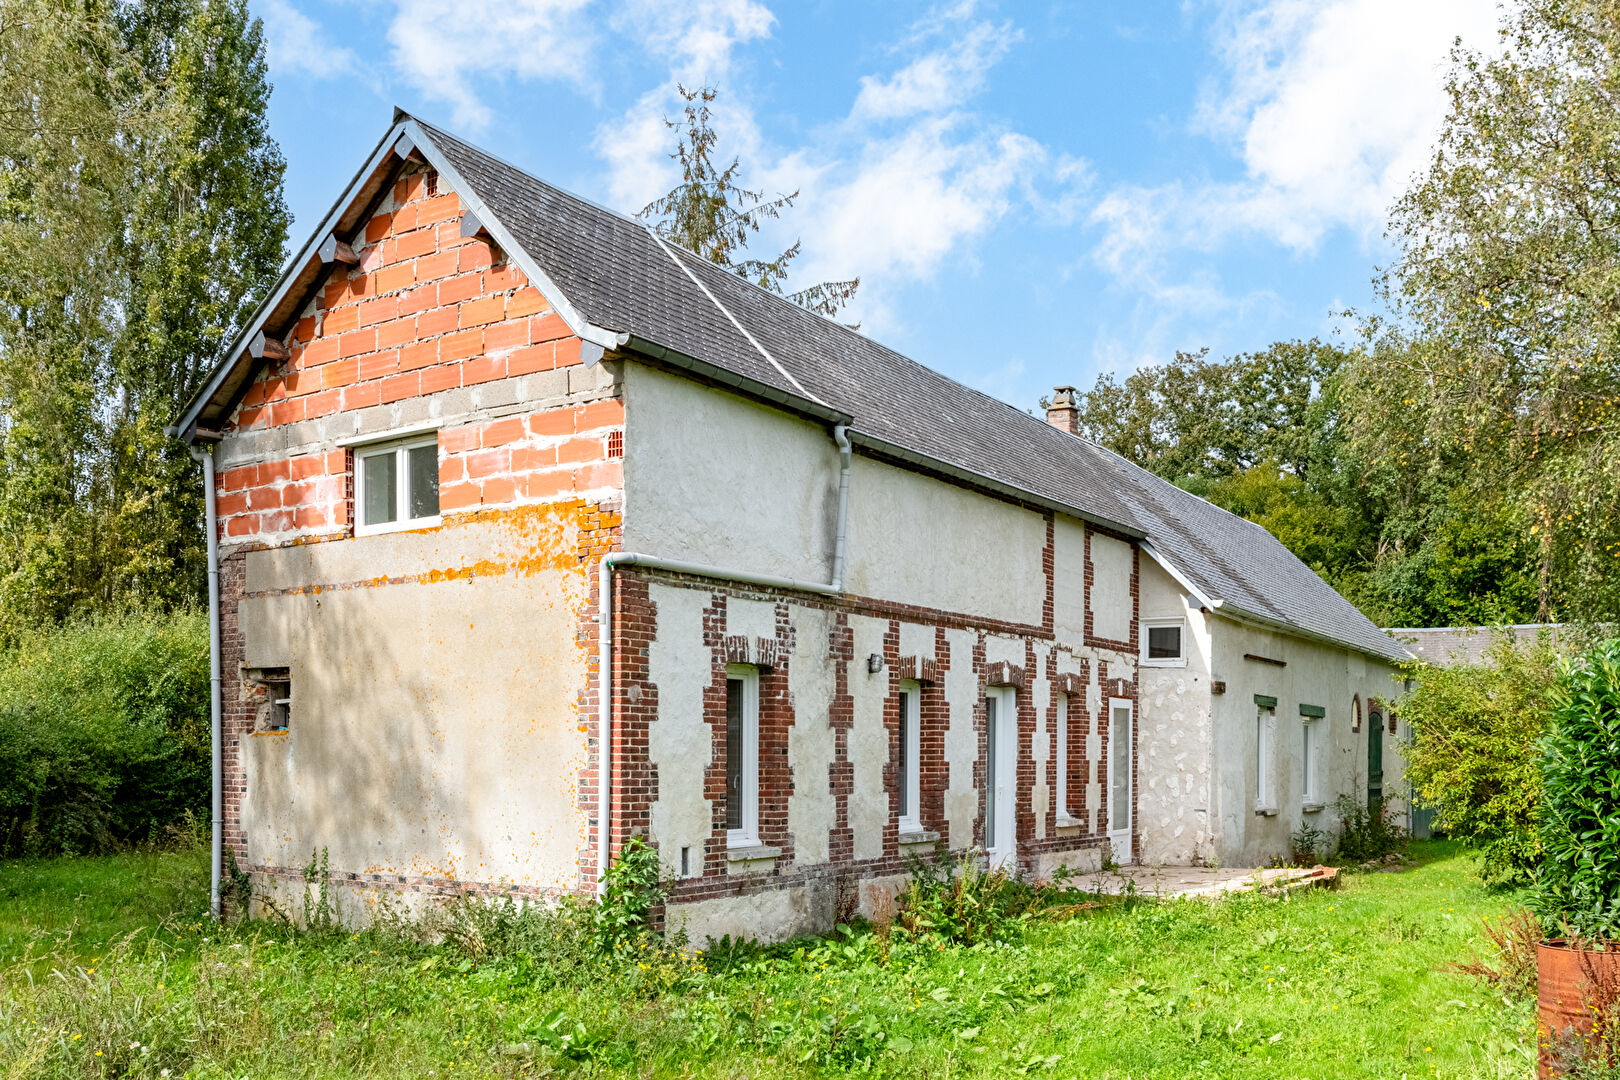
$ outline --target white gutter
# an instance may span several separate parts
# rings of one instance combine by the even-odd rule
[[[612,689],[612,572],[618,566],[636,566],[777,589],[831,596],[841,595],[846,562],[848,493],[852,453],[846,425],[838,424],[832,433],[840,454],[840,473],[832,583],[812,582],[630,552],[609,552],[600,559],[598,571],[598,709],[598,896],[604,895],[611,838],[611,783],[613,734]]]
[[[220,892],[222,869],[222,757],[221,734],[222,693],[217,518],[215,486],[215,466],[212,452],[193,447],[187,447],[192,457],[202,464],[205,492],[206,548],[209,607],[208,616],[210,651],[211,832],[210,843],[210,915],[217,920],[220,916]]]

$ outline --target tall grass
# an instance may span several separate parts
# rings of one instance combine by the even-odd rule
[[[146,614],[134,613],[36,632],[0,655],[0,855],[97,853],[160,836],[206,806],[209,767],[207,628],[202,613]]]

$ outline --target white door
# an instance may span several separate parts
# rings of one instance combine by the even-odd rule
[[[1110,699],[1110,716],[1108,778],[1108,834],[1114,860],[1123,865],[1133,862],[1132,831],[1132,726],[1132,703],[1127,699]]]
[[[1016,855],[1016,815],[1017,731],[1015,690],[1010,687],[990,687],[986,696],[986,745],[985,840],[991,868],[1011,867]]]

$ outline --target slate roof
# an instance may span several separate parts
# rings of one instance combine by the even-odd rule
[[[1440,666],[1481,664],[1484,660],[1486,650],[1499,632],[1505,633],[1521,644],[1533,643],[1545,633],[1553,645],[1558,645],[1562,635],[1562,624],[1516,624],[1501,627],[1467,626],[1424,628],[1390,628],[1387,633],[1402,641],[1421,659]]]
[[[1215,507],[1091,443],[964,385],[658,238],[644,225],[545,183],[440,129],[398,112],[385,147],[403,131],[495,221],[485,223],[515,242],[514,258],[550,287],[549,296],[580,336],[612,339],[627,350],[664,358],[673,353],[785,401],[813,405],[847,420],[857,445],[988,483],[989,487],[1141,537],[1217,610],[1340,643],[1379,657],[1398,659],[1408,654],[1262,528]],[[209,392],[219,401],[217,374],[181,425],[192,429]],[[1037,347],[1040,342],[1013,340],[1008,348]]]

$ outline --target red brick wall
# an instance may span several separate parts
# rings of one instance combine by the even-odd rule
[[[353,267],[337,264],[289,336],[290,359],[265,364],[245,392],[227,432],[251,432],[581,363],[580,343],[535,287],[487,241],[460,236],[461,199],[451,190],[428,196],[423,171],[401,177],[354,245],[361,261]],[[442,432],[441,507],[445,512],[554,498],[622,484],[618,464],[609,460],[606,442],[612,428],[622,428],[622,407],[603,404],[586,414],[576,410],[496,421],[475,432]],[[221,471],[219,482],[222,537],[271,543],[313,534],[342,534],[351,524],[350,454],[327,450]]]

